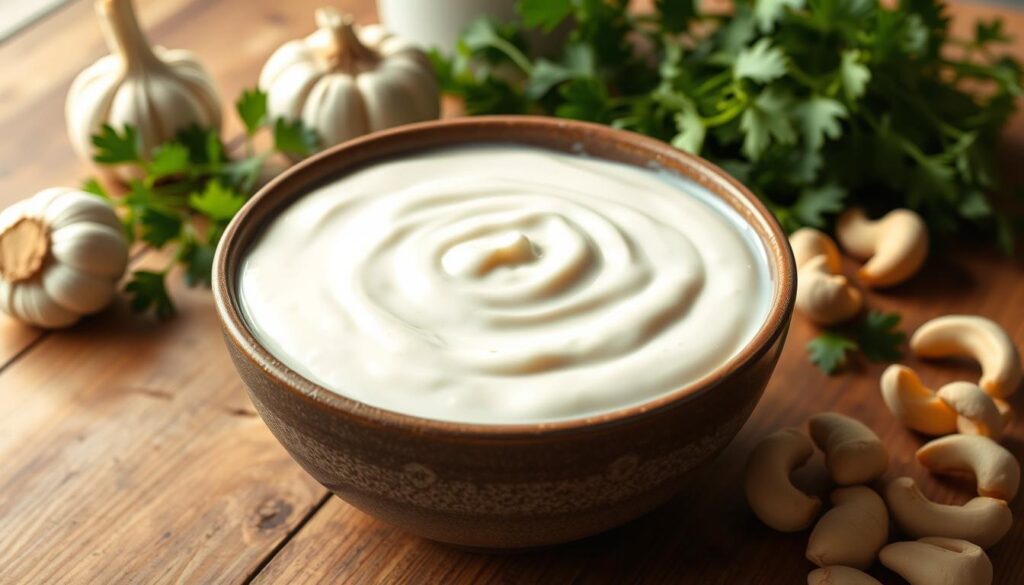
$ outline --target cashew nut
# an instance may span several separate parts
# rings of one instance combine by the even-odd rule
[[[790,479],[791,472],[805,463],[813,453],[813,445],[806,435],[796,428],[784,428],[763,438],[751,452],[748,459],[745,480],[745,491],[747,500],[755,515],[770,527],[783,532],[793,532],[801,530],[810,525],[819,511],[821,503],[817,497],[809,496],[794,486]]]
[[[1012,407],[1009,402],[1003,399],[995,397],[991,397],[1000,414],[1002,421],[1004,430],[1010,426],[1014,419],[1014,413]]]
[[[817,569],[808,574],[807,585],[881,585],[881,583],[869,575],[857,569],[840,566],[830,566]]]
[[[993,567],[987,556],[981,548],[965,540],[940,537],[929,537],[910,542],[898,542],[890,544],[881,550],[880,557],[882,564],[900,575],[911,585],[990,585],[993,578]]]
[[[834,507],[823,515],[811,532],[806,551],[807,559],[819,566],[840,565],[864,569],[872,565],[880,549],[885,545],[888,535],[889,518],[884,501],[872,489],[862,486],[835,489],[830,496]]]
[[[979,495],[1010,501],[1014,498],[1018,490],[1020,479],[1020,465],[1014,456],[1006,449],[991,439],[980,435],[955,434],[933,440],[919,448],[916,454],[918,461],[933,473],[958,475],[969,474],[975,477]]]
[[[798,286],[796,300],[796,306],[802,313],[813,321],[822,325],[831,325],[849,320],[860,311],[863,299],[860,291],[849,283],[845,276],[831,273],[828,267],[828,258],[824,255],[818,255],[805,262],[798,270]]]
[[[801,267],[808,261],[817,256],[822,255],[826,257],[825,264],[826,268],[829,273],[835,274],[841,272],[841,258],[838,248],[832,238],[817,229],[804,227],[790,235],[789,240],[797,267]]]
[[[910,348],[917,356],[928,358],[963,357],[975,359],[981,365],[982,375],[978,385],[992,396],[1007,397],[1016,391],[1021,382],[1022,372],[1021,358],[1011,338],[998,324],[984,317],[968,315],[947,315],[929,321],[916,330],[910,341]]]
[[[886,489],[885,498],[896,522],[905,533],[914,538],[937,536],[964,539],[986,549],[997,543],[1011,529],[1013,518],[1009,507],[1004,500],[986,497],[976,497],[961,506],[939,504],[931,501],[922,493],[912,478],[902,477],[891,481]]]
[[[942,387],[936,394],[939,398],[958,413],[957,426],[960,433],[986,436],[998,441],[1002,437],[1005,421],[996,404],[979,386],[969,382],[953,382]]]
[[[833,412],[825,412],[812,416],[809,420],[809,428],[812,439],[825,453],[827,466],[833,480],[840,485],[848,485],[864,483],[883,474],[888,467],[888,455],[887,450],[874,432],[858,420]]]
[[[908,428],[929,435],[944,435],[957,431],[957,413],[944,402],[930,389],[925,387],[914,370],[899,364],[893,364],[884,371],[880,381],[881,391],[884,401],[891,412]]]
[[[915,274],[924,263],[928,250],[928,231],[923,221],[917,213],[907,209],[897,209],[876,220],[869,220],[860,208],[852,208],[841,215],[837,220],[836,234],[844,249],[853,256],[869,260],[858,270],[858,277],[865,285],[873,287],[885,287],[901,283]]]

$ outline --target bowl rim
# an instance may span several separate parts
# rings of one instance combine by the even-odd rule
[[[768,208],[739,181],[709,161],[647,136],[594,123],[537,116],[481,116],[446,119],[407,125],[378,132],[334,146],[293,165],[262,187],[240,210],[226,228],[214,255],[212,288],[217,312],[227,342],[289,393],[325,411],[357,423],[401,429],[417,433],[484,440],[522,438],[582,431],[594,431],[623,424],[682,404],[712,390],[736,371],[756,362],[786,332],[795,301],[796,267],[786,234]],[[270,220],[281,209],[322,183],[338,178],[378,161],[411,153],[475,143],[510,144],[569,151],[550,144],[552,135],[578,135],[605,140],[616,147],[651,156],[646,167],[663,168],[700,182],[748,223],[765,252],[774,286],[761,328],[731,357],[696,381],[641,402],[588,416],[544,422],[518,423],[473,423],[426,418],[374,406],[325,388],[286,366],[260,343],[249,327],[238,302],[236,284],[241,259]],[[345,162],[347,156],[376,147],[387,151],[350,164]],[[640,166],[632,162],[598,154],[596,158]],[[592,155],[585,145],[582,152]]]

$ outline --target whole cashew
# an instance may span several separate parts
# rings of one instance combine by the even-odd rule
[[[805,463],[813,453],[813,446],[809,438],[796,428],[784,428],[763,438],[750,453],[746,467],[745,486],[746,498],[755,515],[770,527],[783,532],[793,532],[801,530],[810,525],[820,509],[821,502],[817,497],[809,496],[794,486],[790,479],[791,472]]]
[[[910,542],[899,542],[890,544],[881,550],[880,557],[882,564],[900,575],[911,585],[990,585],[993,578],[993,570],[991,562],[981,548],[967,541],[940,537],[929,537]]]
[[[845,276],[831,273],[827,267],[827,256],[819,255],[803,264],[798,271],[798,286],[796,300],[796,306],[802,313],[816,323],[823,325],[832,325],[851,319],[861,310],[863,298],[860,291],[849,283]]]
[[[929,536],[939,536],[966,540],[986,549],[997,543],[1012,528],[1013,520],[1011,510],[1004,500],[986,497],[976,497],[961,506],[940,504],[930,501],[920,490],[912,478],[902,477],[891,481],[886,489],[885,498],[896,522],[905,533],[914,538]]]
[[[953,382],[942,387],[936,394],[939,398],[957,412],[957,429],[964,434],[980,435],[989,437],[996,441],[1002,438],[1005,421],[993,399],[978,386],[969,382]]]
[[[981,365],[982,375],[978,385],[992,396],[1006,397],[1015,392],[1020,385],[1022,377],[1021,359],[1017,349],[1009,335],[996,323],[984,317],[968,315],[947,315],[929,321],[917,329],[910,340],[910,348],[917,356],[928,358],[963,357],[975,359]]]
[[[859,279],[869,287],[884,287],[899,284],[914,275],[924,263],[928,252],[928,230],[919,215],[909,209],[897,209],[876,220],[869,220],[861,209],[853,208],[841,214],[837,221],[836,234],[843,247],[853,256],[868,260],[858,272]]]
[[[883,400],[891,412],[908,428],[929,435],[944,435],[957,431],[957,413],[944,402],[930,389],[925,387],[914,370],[899,364],[893,364],[883,372],[880,383]]]
[[[888,535],[889,518],[884,501],[872,489],[862,486],[835,489],[830,496],[834,507],[822,516],[811,532],[806,551],[806,558],[818,566],[840,565],[864,569],[873,564],[880,549],[885,545]]]
[[[816,569],[808,574],[807,585],[881,585],[881,583],[869,575],[857,569],[840,566],[829,566]]]
[[[812,258],[821,255],[826,256],[825,265],[829,273],[835,274],[841,272],[841,257],[837,245],[828,235],[816,229],[806,227],[798,230],[789,236],[789,241],[793,252],[796,265],[799,268]]]
[[[887,450],[874,432],[858,420],[833,412],[815,414],[808,421],[811,438],[825,453],[827,466],[833,480],[840,485],[848,485],[864,483],[883,474],[888,466],[888,455]]]
[[[919,448],[916,454],[918,461],[933,473],[959,475],[971,473],[975,478],[979,495],[1010,501],[1015,497],[1020,483],[1020,465],[1012,453],[994,441],[984,436],[956,434],[933,440]]]

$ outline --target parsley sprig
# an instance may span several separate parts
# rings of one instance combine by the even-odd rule
[[[152,311],[162,319],[175,314],[175,306],[167,288],[167,276],[177,265],[183,269],[185,281],[189,286],[210,285],[214,251],[227,224],[255,191],[268,160],[276,154],[304,157],[317,149],[317,136],[299,121],[269,120],[266,95],[261,90],[245,90],[234,106],[245,128],[244,156],[232,158],[217,130],[192,127],[178,134],[175,139],[156,148],[149,157],[142,155],[137,129],[131,126],[117,129],[105,124],[93,138],[94,160],[102,165],[132,166],[135,178],[128,182],[122,194],[112,194],[96,179],[86,180],[83,189],[110,200],[118,211],[130,242],[140,242],[151,249],[172,249],[172,261],[161,270],[135,270],[124,288],[135,311]],[[255,145],[257,135],[263,131],[270,132],[273,147],[258,152]]]
[[[767,203],[785,228],[828,227],[837,213],[856,204],[878,214],[898,206],[919,210],[937,236],[968,230],[997,235],[995,241],[1009,252],[1015,237],[1015,220],[995,206],[994,150],[999,132],[1022,94],[1020,63],[1000,52],[1008,40],[1000,20],[977,23],[972,39],[952,38],[944,4],[937,0],[902,0],[896,8],[874,0],[735,0],[732,13],[703,13],[693,0],[657,0],[653,14],[632,14],[626,0],[520,0],[522,24],[496,25],[483,19],[465,30],[454,56],[431,55],[443,89],[462,98],[469,114],[532,113],[588,120],[648,134],[712,160],[745,183]],[[574,23],[563,50],[551,58],[531,58],[527,41],[570,20]]]
[[[897,329],[901,319],[900,314],[869,311],[854,325],[844,330],[827,330],[808,343],[806,348],[812,363],[828,374],[833,374],[848,364],[850,356],[858,352],[866,359],[873,362],[891,362],[899,360],[902,354],[900,347],[906,342],[906,334]]]

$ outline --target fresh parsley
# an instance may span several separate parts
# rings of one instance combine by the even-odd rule
[[[656,0],[653,14],[631,13],[626,0],[520,0],[521,24],[499,25],[483,20],[468,27],[453,56],[430,55],[444,91],[462,97],[468,114],[533,113],[593,121],[647,134],[708,158],[736,175],[767,203],[788,230],[811,226],[827,229],[840,211],[855,204],[877,214],[901,206],[919,211],[937,236],[968,230],[991,234],[1002,248],[1011,248],[1019,222],[996,210],[993,150],[998,136],[1023,92],[1021,64],[1001,52],[1008,38],[999,19],[977,23],[971,38],[952,37],[944,3],[938,0],[903,0],[896,5],[878,0],[735,0],[731,11],[707,13],[693,0]],[[533,59],[528,40],[563,25],[571,28],[561,53]]]
[[[258,89],[244,91],[236,103],[236,111],[246,131],[245,156],[231,159],[218,131],[196,127],[186,129],[173,140],[154,149],[151,157],[142,157],[137,130],[129,125],[119,130],[105,124],[93,138],[95,162],[107,165],[129,165],[137,169],[137,176],[115,194],[108,191],[101,182],[93,178],[86,180],[82,188],[110,201],[118,211],[129,241],[140,241],[152,249],[172,248],[173,260],[164,270],[135,270],[125,287],[134,311],[152,311],[158,318],[168,318],[176,312],[166,284],[167,275],[176,266],[180,266],[188,286],[210,285],[214,251],[226,226],[253,193],[268,159],[276,153],[303,157],[317,150],[317,135],[299,121],[269,120],[266,95]],[[255,151],[255,138],[263,129],[271,132],[274,148],[261,152]]]
[[[827,330],[808,343],[806,347],[811,362],[828,374],[833,374],[845,366],[850,355],[858,352],[869,361],[878,362],[890,362],[898,360],[902,354],[900,347],[906,342],[906,334],[897,329],[901,319],[900,314],[869,311],[851,327],[843,331]]]

